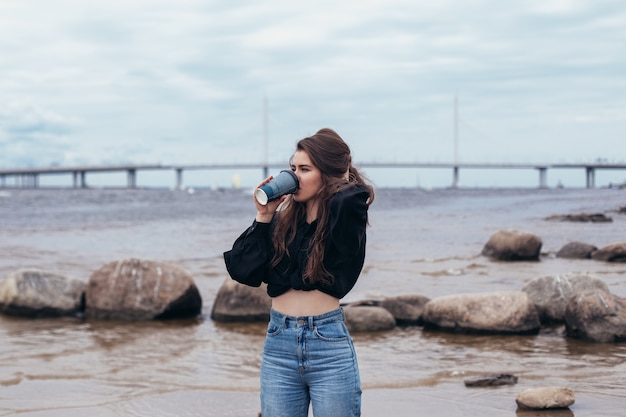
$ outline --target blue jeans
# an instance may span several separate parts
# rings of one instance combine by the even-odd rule
[[[284,315],[272,309],[265,342],[261,368],[261,405],[263,417],[307,417],[310,403],[315,417],[351,417],[360,416],[361,400],[360,379],[356,355],[352,341],[344,321],[342,308],[315,316],[293,317]]]

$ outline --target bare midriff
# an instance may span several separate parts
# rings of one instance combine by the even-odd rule
[[[339,308],[339,299],[318,290],[306,291],[291,289],[282,295],[272,298],[272,308],[277,311],[283,314],[293,316],[311,316],[320,315]]]

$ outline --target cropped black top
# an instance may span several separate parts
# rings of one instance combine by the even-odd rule
[[[318,290],[340,299],[344,297],[354,286],[363,267],[365,255],[367,215],[369,192],[366,187],[356,184],[339,191],[331,198],[328,224],[329,232],[325,243],[324,266],[333,278],[331,284],[317,283],[311,284],[304,279],[303,275],[309,253],[309,243],[317,226],[317,220],[309,224],[305,220],[298,224],[295,238],[288,247],[289,256],[285,256],[276,267],[270,267],[274,252],[272,237],[273,223],[254,222],[235,242],[232,249],[224,253],[226,267],[231,277],[242,284],[257,287],[263,282],[267,283],[267,292],[270,297],[277,297],[290,289],[303,290]]]

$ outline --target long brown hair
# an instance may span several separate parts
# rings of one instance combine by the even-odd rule
[[[327,227],[329,215],[329,201],[337,191],[360,183],[369,190],[368,206],[374,199],[374,190],[363,175],[353,165],[349,146],[336,132],[328,128],[323,128],[313,135],[299,140],[296,145],[296,150],[306,152],[312,162],[320,171],[323,186],[316,197],[319,201],[318,216],[318,223],[310,243],[308,261],[302,278],[310,283],[331,283],[334,278],[324,267],[325,244],[328,233]],[[288,245],[294,240],[298,223],[306,219],[306,204],[295,202],[290,195],[283,203],[277,213],[273,236],[274,256],[272,260],[272,266],[277,266],[285,256],[289,257]],[[344,177],[347,171],[349,174],[348,182]]]

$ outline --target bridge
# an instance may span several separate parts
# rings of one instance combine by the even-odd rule
[[[261,169],[263,173],[263,178],[267,177],[270,168],[276,168],[285,167],[285,163],[242,163],[183,165],[137,164],[90,166],[71,166],[63,167],[59,166],[31,168],[0,169],[0,188],[39,188],[39,178],[44,175],[72,175],[74,188],[88,188],[87,173],[120,172],[127,172],[127,188],[137,188],[137,172],[141,170],[167,170],[175,172],[176,178],[176,188],[182,189],[184,171],[197,170]],[[626,169],[626,163],[570,163],[548,164],[512,163],[439,163],[417,162],[364,162],[356,164],[359,168],[381,168],[448,169],[452,170],[452,188],[458,188],[460,183],[460,170],[471,169],[522,169],[537,170],[539,178],[538,184],[539,188],[547,188],[547,173],[549,169],[581,169],[585,171],[587,188],[595,188],[595,174],[597,170],[607,169],[618,170]],[[9,179],[13,179],[13,186],[9,185]]]

